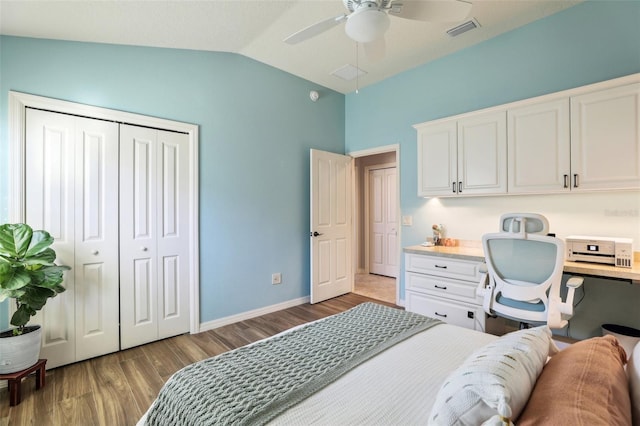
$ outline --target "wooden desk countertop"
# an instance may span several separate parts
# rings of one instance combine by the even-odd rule
[[[635,252],[634,257],[633,268],[623,268],[610,265],[582,262],[575,262],[565,261],[564,272],[597,277],[629,280],[634,284],[640,284],[640,252]],[[421,245],[411,246],[403,248],[405,253],[426,254],[437,256],[461,259],[466,260],[484,262],[484,253],[481,245],[478,243],[451,247],[439,246],[426,247]]]

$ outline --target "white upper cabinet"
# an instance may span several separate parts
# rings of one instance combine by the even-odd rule
[[[457,120],[449,120],[443,122],[427,125],[418,129],[418,195],[423,197],[430,196],[448,196],[456,194],[457,182]]]
[[[640,188],[640,82],[622,86],[571,97],[571,180],[572,190],[594,190]]]
[[[569,191],[570,177],[570,137],[569,114],[569,97],[508,109],[508,193],[541,193],[564,192]]]
[[[472,114],[456,119],[447,120],[416,126],[418,133],[418,195],[423,197],[438,196],[456,196],[506,193],[506,113],[502,111]]]
[[[459,195],[496,194],[506,193],[507,187],[507,180],[506,159],[507,155],[506,132],[506,111],[495,112],[470,115],[458,121],[458,179],[457,190]]]
[[[477,111],[415,125],[418,135],[418,195],[422,197],[515,194],[539,194],[587,191],[640,189],[640,73],[629,76]]]

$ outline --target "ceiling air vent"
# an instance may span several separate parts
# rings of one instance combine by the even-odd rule
[[[476,28],[480,27],[480,25],[474,17],[473,19],[463,23],[457,26],[446,31],[450,37],[455,37],[461,34]]]
[[[348,64],[332,72],[331,74],[344,80],[349,81],[356,79],[356,78],[367,74],[367,72],[357,67],[350,64]]]

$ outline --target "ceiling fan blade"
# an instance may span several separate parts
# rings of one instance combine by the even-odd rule
[[[373,62],[376,62],[381,60],[385,57],[386,53],[386,45],[385,38],[381,37],[371,42],[364,43],[364,52],[367,59]]]
[[[284,42],[290,44],[296,44],[316,36],[324,32],[337,25],[346,19],[348,15],[340,15],[340,16],[329,18],[311,25],[299,31],[284,39]]]
[[[470,13],[472,8],[472,4],[465,1],[457,0],[398,0],[391,3],[388,13],[391,15],[406,19],[437,22],[456,22],[464,20]]]

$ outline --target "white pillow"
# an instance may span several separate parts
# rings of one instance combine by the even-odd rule
[[[493,424],[495,420],[509,421],[517,417],[524,407],[548,356],[555,354],[558,350],[551,338],[551,332],[547,325],[513,332],[503,336],[473,353],[468,359],[445,380],[437,396],[429,418],[429,425],[478,425],[490,420]]]
[[[627,369],[629,380],[633,425],[640,426],[640,342],[635,345],[628,362]]]

